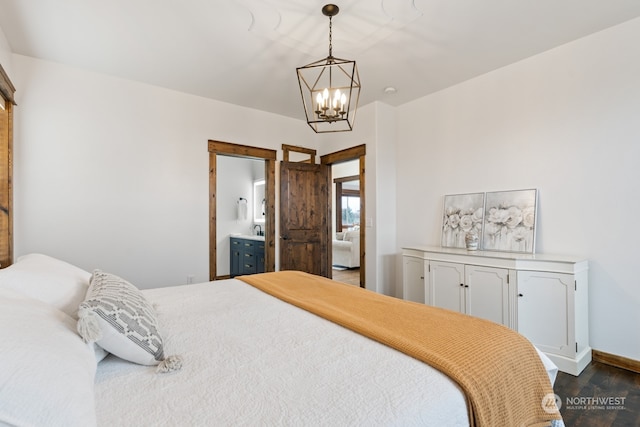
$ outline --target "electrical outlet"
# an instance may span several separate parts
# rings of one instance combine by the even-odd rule
[[[187,275],[187,284],[193,284],[194,282],[195,276],[193,275]]]

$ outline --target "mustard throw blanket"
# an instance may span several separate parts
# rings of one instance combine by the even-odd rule
[[[542,403],[545,396],[554,393],[549,378],[533,346],[517,332],[498,324],[451,311],[402,300],[309,274],[295,271],[283,271],[241,277],[237,278],[271,295],[400,351],[428,364],[444,373],[457,383],[466,394],[471,426],[514,426],[548,426],[551,419],[561,419],[559,412],[549,413],[543,409]]]

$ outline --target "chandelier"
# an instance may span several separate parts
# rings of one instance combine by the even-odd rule
[[[329,18],[329,55],[325,58],[297,68],[297,74],[307,122],[316,133],[352,131],[354,122],[361,88],[359,76],[355,61],[335,58],[332,53],[332,17],[338,14],[340,8],[333,4],[327,4],[322,9],[322,13]]]

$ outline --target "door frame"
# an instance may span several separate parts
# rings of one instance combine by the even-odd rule
[[[275,271],[275,182],[276,150],[248,146],[220,141],[208,140],[209,160],[209,281],[229,278],[229,276],[217,276],[217,225],[216,221],[217,215],[217,156],[221,155],[251,159],[265,160],[265,194],[266,198],[265,227],[265,272]]]
[[[13,254],[14,250],[13,239],[13,128],[14,115],[13,109],[16,104],[14,99],[15,89],[4,69],[0,63],[0,96],[4,102],[5,108],[0,110],[0,120],[3,124],[0,127],[0,164],[2,164],[0,178],[0,229],[0,268],[4,268],[10,266],[13,262]]]
[[[366,269],[365,256],[366,241],[365,238],[366,219],[365,176],[365,168],[366,146],[367,145],[363,144],[324,155],[320,157],[321,164],[331,165],[353,160],[359,160],[360,205],[360,217],[361,219],[360,226],[360,287],[365,288]],[[329,197],[333,198],[332,191]],[[329,199],[329,203],[333,202]]]

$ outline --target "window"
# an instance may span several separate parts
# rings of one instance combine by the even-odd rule
[[[357,195],[344,195],[344,191],[343,191],[341,207],[342,212],[341,225],[342,228],[349,228],[360,224],[360,198],[359,191]]]
[[[359,176],[351,176],[347,177],[334,179],[336,186],[336,193],[335,198],[336,208],[336,212],[339,213],[336,217],[336,231],[339,232],[352,227],[356,226],[360,224],[360,199]]]

